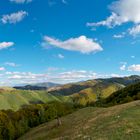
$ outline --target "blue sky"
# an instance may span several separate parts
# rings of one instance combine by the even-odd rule
[[[20,0],[1,0],[0,3],[0,74],[0,85],[5,86],[26,83],[32,83],[48,81],[59,83],[66,83],[101,77],[124,76],[126,75],[139,74],[140,70],[140,59],[139,55],[140,49],[140,37],[139,39],[140,31],[140,0],[87,0]]]

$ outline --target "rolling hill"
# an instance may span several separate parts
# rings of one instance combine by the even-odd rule
[[[140,81],[139,83],[133,84],[126,87],[120,90],[115,92],[105,99],[105,104],[113,105],[120,104],[136,100],[140,100]]]
[[[104,99],[108,97],[113,93],[133,83],[140,81],[140,77],[138,76],[132,76],[128,77],[118,78],[100,79],[90,80],[82,82],[73,83],[49,88],[48,90],[42,90],[42,86],[40,91],[38,88],[40,87],[32,86],[28,86],[24,89],[24,87],[22,87],[24,90],[14,89],[16,88],[11,88],[5,87],[7,88],[1,87],[0,90],[0,109],[8,109],[17,110],[21,107],[25,105],[41,103],[45,103],[53,101],[66,102],[68,102],[84,106],[93,102],[96,102],[100,98]],[[29,88],[26,91],[25,89]]]
[[[6,110],[8,109],[17,110],[21,107],[25,105],[33,104],[44,103],[50,102],[52,101],[67,102],[67,97],[59,96],[54,96],[50,94],[46,91],[37,91],[23,90],[9,89],[11,90],[7,89],[0,89],[0,110],[4,109]]]
[[[61,118],[62,124],[62,125],[58,127],[57,125],[57,121],[55,120],[52,121],[41,125],[37,127],[32,129],[23,136],[17,140],[26,140],[24,139],[33,140],[65,140],[63,139],[72,140],[70,139],[77,140],[81,140],[86,139],[93,140],[91,139],[100,140],[122,140],[126,139],[131,140],[139,140],[140,136],[140,101],[136,101],[128,103],[107,108],[101,108],[89,107],[85,108],[66,116]]]
[[[104,83],[106,82],[102,83],[103,82],[99,83],[93,86],[82,90],[77,93],[71,95],[70,97],[72,98],[73,102],[73,103],[81,105],[85,105],[89,103],[95,102],[99,99],[97,98],[102,98],[104,99],[111,95],[113,93],[123,88],[124,86],[121,85],[116,83]]]
[[[48,92],[54,94],[68,96],[66,95],[70,95],[80,92],[80,91],[85,89],[88,88],[96,88],[95,91],[98,87],[98,89],[102,89],[106,88],[106,84],[107,86],[112,84],[115,85],[115,84],[121,88],[122,88],[131,84],[133,84],[139,82],[140,82],[140,76],[134,75],[126,77],[118,77],[102,79],[98,79],[85,81],[82,82],[72,83],[60,86],[55,87],[48,89]]]
[[[51,88],[47,91],[53,95],[57,95],[57,96],[61,95],[63,96],[67,96],[71,97],[73,102],[77,104],[84,105],[85,105],[89,103],[95,102],[100,98],[104,99],[108,97],[113,93],[117,91],[122,89],[127,86],[135,83],[140,82],[140,76],[132,75],[134,76],[125,77],[101,79],[90,80],[82,82],[75,83],[63,85],[59,87],[53,88]]]
[[[68,84],[56,87],[51,88],[48,90],[19,90],[12,88],[8,88],[8,87],[0,89],[0,109],[6,109],[1,112],[1,118],[6,118],[2,122],[3,126],[7,126],[6,119],[9,119],[8,129],[6,128],[8,132],[10,138],[18,138],[24,134],[30,128],[31,130],[21,138],[18,140],[27,139],[35,140],[66,139],[84,139],[119,140],[123,140],[124,138],[137,140],[140,136],[140,118],[140,84],[138,76],[131,76],[131,77],[117,78],[102,79],[90,80],[82,82]],[[61,117],[62,125],[58,127],[57,122],[59,120],[52,120]],[[7,136],[6,132],[1,134],[2,138],[5,139]],[[19,127],[18,135],[13,131]],[[32,128],[42,123],[46,123],[42,125],[35,128]],[[72,113],[73,114],[68,115],[64,117],[67,113],[66,112]],[[83,106],[87,108],[77,110]],[[57,114],[61,111],[60,116]],[[65,109],[67,104],[68,109]],[[3,133],[4,127],[1,130]],[[16,124],[20,121],[19,125]],[[38,104],[36,105],[30,105],[32,104]],[[56,101],[58,102],[51,102]]]

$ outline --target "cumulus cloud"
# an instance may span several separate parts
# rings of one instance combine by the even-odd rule
[[[95,23],[87,23],[87,26],[93,27],[102,26],[106,26],[110,28],[111,28],[117,25],[121,25],[123,20],[122,18],[118,17],[119,16],[115,13],[113,11],[111,16],[110,16],[105,20]]]
[[[5,24],[9,23],[10,24],[16,24],[16,23],[21,21],[29,14],[25,11],[18,11],[18,12],[7,15],[3,15],[1,19],[2,23]]]
[[[138,65],[134,64],[128,67],[128,71],[140,72],[140,64],[136,64]]]
[[[0,50],[8,48],[14,45],[14,42],[0,42]]]
[[[136,24],[140,23],[140,0],[119,0],[117,1],[112,3],[109,7],[112,13],[107,19],[96,23],[88,23],[88,26],[103,26],[112,27],[123,24],[124,23],[128,22],[132,22]]]
[[[95,27],[102,26],[106,26],[110,28],[114,28],[113,27],[122,25],[124,23],[130,22],[134,23],[135,26],[131,29],[129,31],[130,35],[136,35],[140,33],[140,7],[139,9],[140,5],[140,0],[120,0],[113,2],[109,7],[109,8],[111,11],[111,15],[104,20],[97,22],[87,23],[87,26],[89,26],[93,28]]]
[[[92,39],[90,38],[85,37],[87,36],[81,36],[77,38],[71,38],[67,40],[63,41],[62,41],[58,39],[52,38],[48,36],[45,36],[44,38],[44,42],[42,44],[43,47],[47,48],[48,46],[49,45],[57,47],[63,49],[71,51],[78,51],[84,54],[88,54],[88,53],[101,51],[104,49],[99,45],[101,44],[99,44]]]
[[[13,2],[19,4],[29,3],[33,1],[31,0],[10,0],[10,2]]]

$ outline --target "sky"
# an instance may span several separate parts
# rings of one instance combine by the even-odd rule
[[[140,0],[1,0],[0,3],[0,86],[8,86],[27,83],[52,82],[61,84],[99,78],[116,77],[132,75],[139,75],[140,71],[140,10]]]

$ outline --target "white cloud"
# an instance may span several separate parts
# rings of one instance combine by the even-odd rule
[[[60,39],[56,39],[46,36],[44,38],[44,42],[42,44],[43,47],[47,48],[49,44],[50,45],[53,46],[67,50],[72,51],[78,51],[82,53],[87,54],[92,52],[96,52],[101,51],[104,49],[101,46],[92,39],[90,38],[85,37],[87,36],[81,36],[77,38],[71,38],[67,40],[63,41],[59,40]]]
[[[7,15],[3,15],[1,19],[2,23],[5,24],[9,23],[10,24],[14,24],[23,20],[28,14],[26,11],[18,11],[18,12]]]
[[[0,71],[5,71],[5,68],[4,67],[0,67]]]
[[[56,81],[58,84],[58,82],[63,83],[67,83],[81,81],[89,79],[95,79],[97,77],[97,73],[93,72],[94,71],[79,70],[71,70],[73,71],[69,71],[58,73],[58,74],[54,76],[50,76],[49,79],[49,80],[53,82],[54,81]]]
[[[138,25],[137,25],[133,27],[128,30],[130,35],[131,35],[135,36],[140,34],[140,24]]]
[[[122,21],[123,19],[119,17],[118,16],[116,13],[112,12],[112,15],[110,16],[105,20],[95,23],[87,23],[87,26],[94,27],[102,26],[106,26],[110,28],[111,28],[117,25],[121,25],[122,23]]]
[[[65,84],[67,83],[83,81],[91,79],[103,78],[118,77],[122,77],[122,75],[114,74],[99,74],[93,71],[81,70],[75,70],[67,71],[61,70],[64,72],[56,71],[58,72],[52,70],[56,68],[50,68],[50,71],[47,71],[47,73],[39,73],[25,72],[13,71],[15,72],[5,71],[5,68],[1,68],[0,81],[0,86],[2,85],[7,86],[12,85],[27,84],[35,83],[48,82],[52,82],[61,84]]]
[[[10,0],[10,2],[13,2],[19,4],[29,3],[33,1],[31,0]]]
[[[134,64],[128,67],[128,71],[131,71],[140,72],[140,64],[136,64],[138,65]]]
[[[124,35],[120,34],[118,35],[113,35],[113,38],[120,39],[124,37]]]
[[[123,64],[120,68],[120,70],[125,71],[126,69],[126,64]]]
[[[58,54],[58,58],[63,59],[64,57],[64,55],[60,54]]]
[[[14,45],[14,42],[0,42],[0,50],[8,48]]]
[[[51,69],[50,67],[51,71],[48,72],[50,73],[42,73],[42,74],[40,73],[36,74],[38,73],[24,72],[10,72],[8,71],[4,73],[6,74],[3,74],[3,78],[1,78],[5,80],[1,80],[0,78],[0,83],[3,82],[7,84],[5,85],[12,84],[10,85],[29,83],[33,83],[48,82],[52,82],[64,84],[64,83],[75,82],[81,81],[89,79],[93,79],[97,78],[98,75],[95,72],[91,71],[80,70],[76,70],[61,72],[55,73],[57,72],[52,71],[52,67]]]
[[[111,27],[122,25],[122,24],[127,22],[131,22],[135,24],[139,24],[140,22],[140,0],[119,0],[114,2],[109,6],[109,10],[110,9],[112,14],[104,20],[96,23],[96,22],[91,23],[87,23],[87,26],[95,27],[100,26],[106,26],[110,28],[113,28]],[[134,32],[135,34],[135,31]]]
[[[12,62],[6,62],[5,65],[13,67],[17,67],[18,65],[16,63]]]
[[[37,74],[29,72],[8,72],[7,74],[11,76],[8,76],[8,79],[15,80],[20,80],[18,79],[25,81],[35,81],[33,80],[37,81],[38,78],[42,78],[42,79],[46,77],[48,75],[46,74]]]

